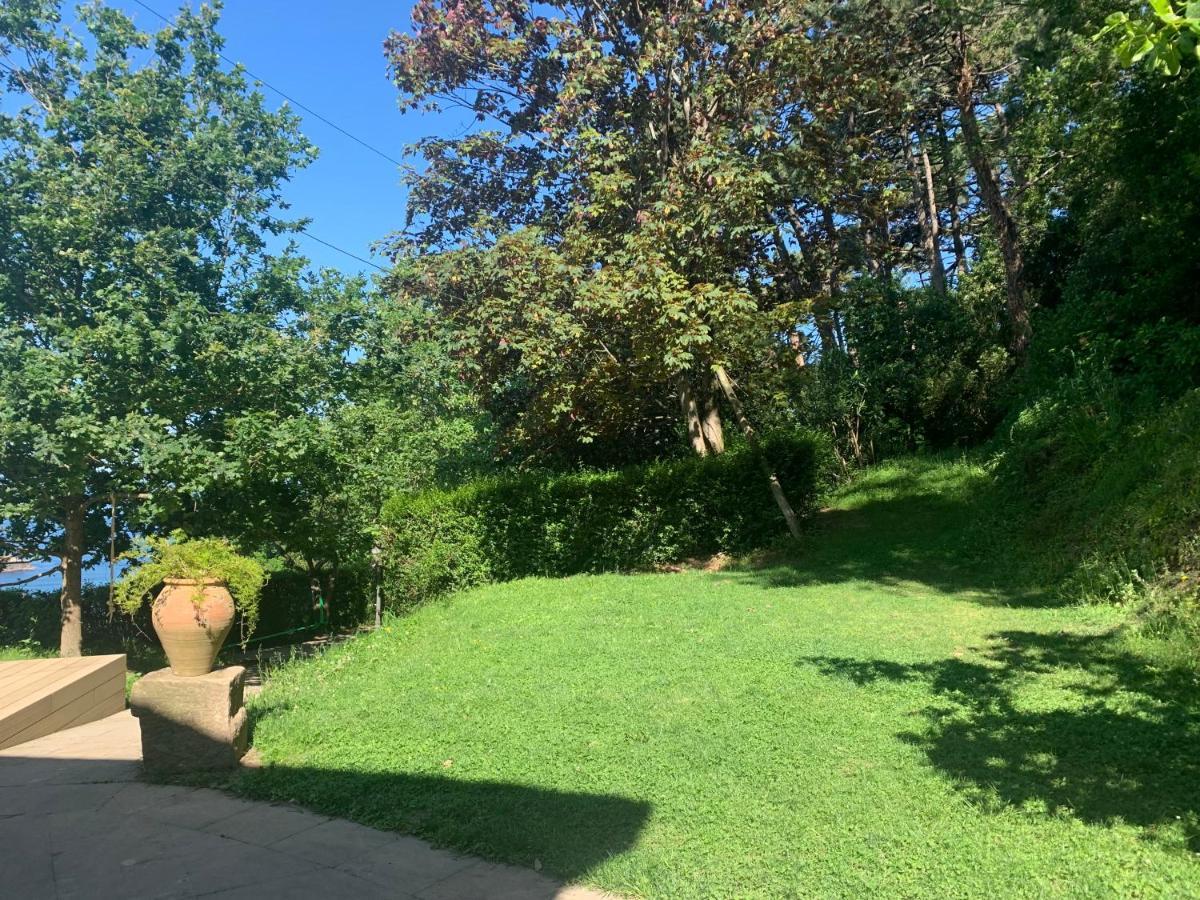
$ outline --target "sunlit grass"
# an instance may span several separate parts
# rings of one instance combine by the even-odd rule
[[[267,766],[237,785],[251,795],[283,799],[617,891],[656,897],[1194,895],[1200,890],[1200,693],[1190,673],[1157,669],[1116,631],[1122,612],[1109,608],[1063,608],[972,538],[979,471],[961,463],[910,463],[878,469],[843,492],[795,552],[769,563],[718,573],[534,579],[480,589],[392,620],[383,631],[277,672],[256,704],[255,744]]]

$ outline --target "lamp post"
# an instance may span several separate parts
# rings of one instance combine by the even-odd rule
[[[381,584],[381,574],[383,551],[377,544],[371,548],[371,564],[374,575],[375,587],[375,628],[380,629],[382,621]]]

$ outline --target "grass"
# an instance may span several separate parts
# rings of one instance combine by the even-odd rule
[[[0,661],[13,661],[42,658],[55,655],[50,651],[31,643],[24,643],[8,646],[0,646]]]
[[[619,892],[652,897],[848,896],[1197,896],[1200,892],[1200,695],[1193,671],[1168,666],[1119,627],[1126,613],[1111,607],[1060,607],[1007,560],[992,557],[972,530],[982,473],[966,464],[912,461],[876,469],[842,492],[793,554],[732,571],[523,581],[475,590],[394,620],[382,631],[276,672],[254,706],[256,745],[266,766],[237,778],[235,788],[251,796],[285,800]]]

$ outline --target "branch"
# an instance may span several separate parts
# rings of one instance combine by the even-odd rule
[[[45,571],[16,581],[0,584],[0,590],[7,589],[29,583],[61,571],[61,566],[57,565]]]
[[[132,499],[143,500],[147,500],[152,499],[153,494],[141,492],[118,492],[114,494],[108,494],[98,495],[89,499],[84,502],[84,508],[86,509],[101,503],[110,503],[113,499],[120,500],[128,500]]]

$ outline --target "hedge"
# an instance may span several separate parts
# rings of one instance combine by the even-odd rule
[[[58,591],[24,591],[17,588],[0,589],[0,646],[29,645],[43,651],[52,652],[58,650],[61,630],[61,611]],[[85,584],[82,593],[82,616],[85,654],[124,653],[127,647],[137,642],[141,635],[152,633],[148,613],[144,608],[133,619],[123,614],[108,616],[108,585]]]
[[[772,498],[756,454],[749,447],[738,447],[716,457],[697,457],[611,471],[564,474],[537,473],[472,482],[460,488],[394,497],[383,506],[384,590],[389,609],[404,608],[429,598],[482,583],[531,576],[560,576],[593,572],[634,570],[720,552],[741,552],[760,547],[786,534],[786,526]],[[824,437],[806,433],[768,436],[761,449],[778,475],[798,516],[811,512],[832,471],[832,454]]]

